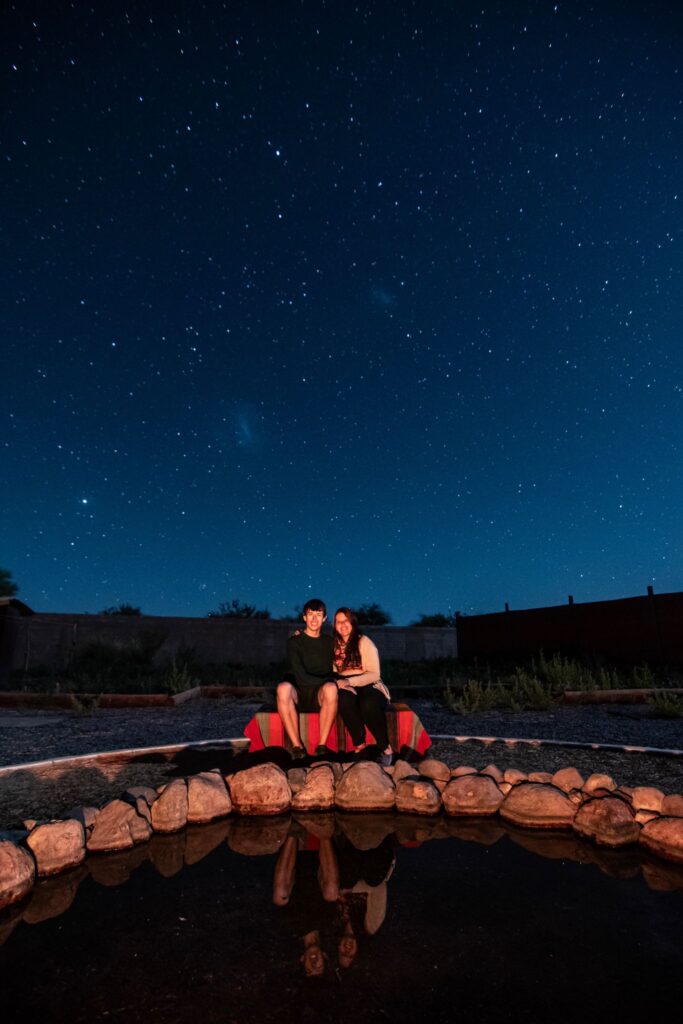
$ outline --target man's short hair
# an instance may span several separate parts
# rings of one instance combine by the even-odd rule
[[[308,600],[304,605],[302,614],[305,615],[307,611],[311,610],[316,611],[321,611],[325,616],[327,611],[325,603],[320,599],[314,598]]]

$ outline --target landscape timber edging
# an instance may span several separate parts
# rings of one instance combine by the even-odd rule
[[[388,808],[387,796],[392,789],[395,809],[397,787],[403,789],[400,812],[433,817],[445,811],[449,817],[496,817],[533,831],[562,828],[610,849],[638,843],[657,858],[683,865],[683,794],[665,794],[655,787],[621,787],[607,774],[594,774],[585,780],[571,765],[555,772],[523,772],[514,768],[502,772],[494,763],[479,771],[463,765],[453,769],[435,759],[427,758],[414,766],[401,761],[388,769],[364,760],[345,765],[333,765],[335,804],[347,811]],[[100,808],[82,808],[63,819],[47,823],[26,819],[23,831],[0,838],[0,910],[26,898],[38,878],[68,869],[58,865],[60,836],[73,818],[83,824],[82,854],[128,849],[148,841],[153,834],[180,831],[192,820],[212,821],[234,812],[247,816],[279,815],[292,808],[295,775],[299,793],[307,782],[298,775],[314,768],[295,768],[286,773],[274,764],[267,763],[224,776],[218,769],[153,787],[138,786],[126,791],[120,799],[109,800]],[[89,755],[0,769],[0,779],[10,771],[53,768],[69,762],[137,755],[153,752],[164,754],[219,744],[243,748],[249,742],[241,738]],[[349,772],[361,776],[368,792],[349,801]],[[203,806],[193,805],[193,781],[202,778],[207,784],[198,788]],[[236,808],[231,790],[240,775],[241,796]],[[344,779],[345,799],[339,802],[335,794]],[[30,841],[37,829],[42,829],[41,843]],[[248,795],[248,777],[255,779],[253,796]],[[71,864],[81,854],[70,849]],[[56,849],[49,847],[52,834]]]

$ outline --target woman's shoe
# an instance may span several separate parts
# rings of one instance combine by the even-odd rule
[[[328,757],[333,756],[334,752],[330,748],[324,744],[319,744],[315,750],[315,757]]]
[[[299,761],[305,759],[307,755],[305,749],[300,746],[296,746],[292,748],[291,755],[292,761]]]

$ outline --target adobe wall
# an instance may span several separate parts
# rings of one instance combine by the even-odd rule
[[[63,670],[78,649],[93,642],[125,647],[141,636],[150,634],[163,640],[156,659],[162,664],[184,648],[191,648],[199,660],[214,664],[230,663],[250,665],[263,665],[283,660],[286,641],[295,626],[291,622],[238,619],[125,616],[37,613],[30,616],[13,618],[11,642],[8,658],[13,669],[30,669],[41,665]],[[385,627],[368,627],[366,631],[377,645],[382,658],[412,661],[457,656],[456,629],[442,628]]]

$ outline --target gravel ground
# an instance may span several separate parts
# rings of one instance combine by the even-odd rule
[[[155,709],[97,710],[89,715],[72,712],[1,711],[0,716],[0,766],[101,751],[238,737],[259,705],[233,699],[201,699],[173,708]],[[683,719],[657,720],[649,717],[648,709],[640,706],[592,706],[560,708],[550,712],[493,712],[465,716],[452,713],[433,700],[414,700],[411,705],[430,734],[535,738],[683,749]],[[435,741],[431,753],[451,765],[468,764],[479,769],[494,761],[500,768],[515,767],[525,771],[548,770],[574,765],[584,774],[605,770],[623,785],[655,785],[667,792],[683,792],[683,758],[550,747],[533,748],[471,742]],[[77,802],[98,802],[116,795],[129,784],[145,781],[155,784],[167,777],[169,766],[147,763],[132,765],[128,773],[111,782],[91,772],[67,786],[64,779],[33,793],[23,805],[15,792],[10,794],[7,782],[0,784],[0,827],[6,827],[23,817],[55,815]]]

